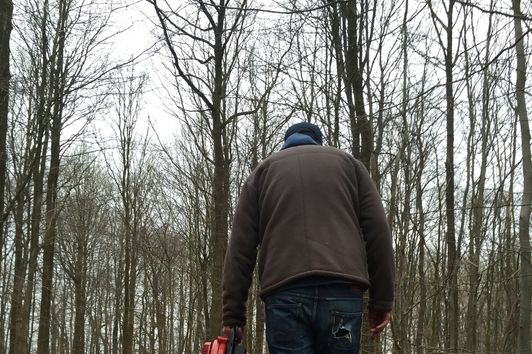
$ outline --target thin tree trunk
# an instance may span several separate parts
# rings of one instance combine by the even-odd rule
[[[215,70],[214,75],[214,88],[212,98],[212,135],[214,154],[214,176],[213,197],[214,209],[212,253],[211,282],[213,296],[211,302],[208,332],[210,338],[215,338],[220,333],[222,322],[222,289],[221,276],[223,268],[223,264],[227,246],[228,230],[229,198],[229,162],[226,155],[227,141],[226,128],[222,113],[222,101],[225,94],[223,64],[225,54],[223,40],[225,24],[225,10],[224,1],[220,0],[218,11],[218,19],[215,30],[214,55]]]
[[[124,269],[123,273],[124,287],[123,298],[124,304],[123,308],[122,337],[122,354],[133,354],[133,334],[130,330],[133,319],[130,318],[134,304],[131,301],[132,295],[135,291],[133,282],[135,270],[134,267],[134,259],[135,255],[134,244],[135,233],[134,226],[131,195],[132,191],[131,178],[131,140],[132,136],[128,127],[122,127],[121,135],[122,161],[122,174],[121,187],[122,201],[125,215],[123,224],[124,230]]]
[[[350,111],[350,126],[352,137],[352,153],[356,158],[361,159],[365,166],[370,170],[369,160],[362,160],[362,154],[361,127],[359,123],[365,116],[364,107],[361,111],[360,102],[363,97],[363,92],[356,91],[362,88],[362,79],[359,66],[358,30],[358,24],[359,18],[357,17],[356,0],[349,0],[346,4],[342,6],[344,10],[342,14],[347,26],[344,30],[346,31],[344,49],[346,57],[345,63],[346,83],[345,87],[350,89],[345,91],[348,96],[348,103],[353,105]]]
[[[448,280],[447,287],[449,294],[448,298],[447,341],[447,348],[452,352],[456,352],[458,348],[459,307],[458,302],[458,258],[456,242],[455,219],[455,197],[454,192],[455,188],[454,173],[454,106],[453,69],[454,65],[453,60],[453,12],[455,0],[450,0],[447,16],[446,30],[447,40],[445,58],[446,86],[446,120],[447,126],[446,165],[446,185],[445,192],[446,208],[446,224],[447,262],[447,272]]]
[[[364,83],[363,72],[364,62],[362,50],[362,31],[368,29],[368,22],[364,23],[363,20],[367,21],[368,9],[362,9],[358,14],[355,0],[348,2],[348,8],[346,12],[348,24],[348,39],[353,42],[349,44],[350,51],[347,53],[351,58],[350,67],[347,68],[351,70],[350,76],[353,89],[356,118],[356,122],[350,122],[356,125],[356,130],[360,137],[360,145],[359,156],[357,156],[369,171],[373,171],[371,164],[374,143],[373,134],[373,127],[366,112],[364,96]],[[362,0],[361,4],[366,4]]]
[[[530,234],[530,218],[532,209],[531,205],[532,201],[532,169],[531,140],[525,94],[526,86],[526,60],[523,33],[521,20],[522,16],[520,0],[513,0],[512,5],[514,16],[517,61],[516,80],[516,91],[517,107],[516,109],[520,124],[522,142],[521,146],[523,158],[523,193],[519,218],[519,256],[520,260],[519,285],[519,290],[520,298],[518,344],[520,354],[528,354],[532,353],[531,340],[531,305],[532,299],[531,290],[532,268]]]
[[[20,193],[17,197],[14,220],[15,222],[15,237],[14,241],[15,251],[13,287],[11,299],[10,314],[10,348],[12,348],[18,343],[22,342],[26,338],[20,338],[22,331],[22,324],[23,318],[21,315],[21,311],[23,303],[23,294],[24,280],[26,276],[27,264],[26,255],[24,253],[24,232],[23,228],[24,208],[24,194]],[[10,353],[14,353],[14,349],[10,349]],[[17,187],[19,183],[17,178]]]
[[[33,203],[31,207],[29,233],[30,241],[27,280],[24,292],[22,305],[20,313],[12,315],[20,318],[20,327],[13,325],[18,319],[11,318],[12,327],[15,331],[10,332],[10,354],[28,351],[28,346],[30,319],[35,287],[34,282],[38,264],[40,227],[42,212],[42,200],[44,192],[44,173],[46,166],[46,157],[49,134],[48,126],[49,116],[49,109],[46,102],[47,98],[48,78],[46,70],[49,61],[47,53],[43,50],[41,54],[41,67],[35,61],[31,64],[36,66],[36,79],[37,111],[34,117],[33,131],[28,132],[29,147],[31,146],[29,155],[35,164],[32,169],[33,191]],[[44,48],[48,48],[48,40],[46,34],[45,24],[42,24],[41,33],[41,43]],[[47,10],[42,15],[47,19]],[[45,1],[44,9],[48,6]]]
[[[410,199],[411,189],[409,188],[411,181],[411,166],[409,161],[411,153],[409,132],[410,128],[408,123],[407,114],[409,96],[408,91],[408,56],[407,47],[408,35],[406,18],[408,11],[408,0],[404,4],[404,17],[401,29],[402,70],[402,94],[400,114],[402,120],[400,130],[400,145],[394,166],[393,178],[395,179],[395,187],[397,190],[397,183],[400,173],[400,166],[405,166],[402,177],[403,180],[401,184],[403,193],[399,192],[402,198],[403,210],[400,216],[398,211],[398,234],[396,248],[396,271],[399,277],[398,283],[403,284],[408,282],[408,273],[406,265],[408,258],[406,253],[407,249],[407,242],[409,230],[409,216],[405,215],[410,212]],[[394,353],[402,353],[412,351],[409,345],[407,320],[408,314],[404,309],[408,307],[407,295],[410,290],[408,286],[403,286],[398,289],[398,295],[395,300],[394,333]]]
[[[63,64],[63,53],[65,42],[64,33],[67,16],[66,5],[64,1],[60,2],[60,17],[57,29],[58,38],[54,46],[56,56],[54,65],[52,82],[54,95],[53,100],[54,110],[52,115],[51,138],[51,146],[50,165],[47,182],[46,199],[46,227],[43,246],[43,265],[41,301],[39,323],[38,346],[37,350],[38,354],[48,354],[50,351],[50,311],[52,299],[55,247],[55,241],[57,230],[56,224],[58,211],[57,208],[57,198],[60,161],[60,153],[62,122],[63,82],[62,78]]]
[[[263,353],[264,341],[265,317],[265,312],[263,303],[259,296],[259,292],[260,288],[258,284],[259,280],[256,274],[256,283],[255,281],[256,286],[255,291],[256,295],[255,302],[255,307],[256,321],[254,337],[254,349],[256,353]],[[258,274],[257,272],[254,273]]]
[[[35,298],[35,278],[37,273],[38,263],[38,257],[40,250],[39,241],[40,229],[40,225],[42,214],[42,205],[44,177],[44,172],[46,164],[46,155],[48,139],[48,135],[47,126],[44,120],[44,115],[37,114],[37,117],[41,117],[38,122],[39,130],[45,135],[43,140],[40,133],[39,138],[36,142],[37,145],[35,158],[40,158],[39,167],[34,167],[33,179],[34,183],[33,194],[33,204],[31,208],[30,237],[30,243],[27,278],[26,284],[23,297],[23,305],[20,313],[21,321],[20,333],[11,333],[14,347],[10,347],[10,353],[14,354],[19,351],[27,353],[30,336],[30,323],[33,325],[32,303]]]
[[[87,250],[86,243],[88,238],[84,231],[80,231],[77,235],[76,256],[74,275],[75,301],[74,338],[73,336],[72,353],[75,354],[81,354],[85,353],[85,318],[87,302],[86,296],[87,274]]]
[[[7,336],[6,327],[10,323],[5,320],[9,318],[7,316],[8,310],[8,296],[4,295],[8,293],[9,280],[10,276],[6,273],[4,271],[0,277],[0,292],[3,296],[0,296],[0,354],[4,354],[7,353]],[[3,259],[3,269],[7,269],[11,266],[11,262],[8,263],[8,260],[5,256]],[[1,248],[0,252],[2,252]]]
[[[114,294],[114,301],[113,318],[111,340],[111,354],[117,354],[119,351],[119,330],[121,322],[121,301],[124,277],[122,270],[124,266],[123,265],[123,258],[122,252],[119,252],[118,260],[114,263],[115,265],[115,278],[114,287],[115,285]]]
[[[9,98],[10,72],[10,67],[9,63],[10,57],[10,36],[12,27],[13,4],[12,0],[2,0],[0,3],[0,272],[2,272],[3,258],[4,234],[4,224],[6,217],[4,216],[5,208],[5,190],[7,159],[7,146],[6,142],[8,126]],[[3,336],[3,329],[0,333]],[[0,343],[0,353],[2,347]]]
[[[518,311],[519,297],[519,280],[516,276],[519,270],[518,264],[520,258],[514,253],[517,248],[514,226],[517,222],[514,213],[514,206],[516,202],[514,187],[517,178],[516,174],[518,157],[517,154],[518,140],[517,136],[518,126],[518,118],[516,114],[513,123],[513,128],[511,138],[511,168],[509,176],[508,191],[503,193],[502,202],[504,213],[504,225],[499,240],[499,244],[502,245],[499,256],[503,261],[501,267],[501,276],[505,281],[503,289],[504,298],[501,302],[505,304],[505,310],[502,328],[503,337],[500,342],[502,345],[502,353],[515,353],[518,349],[518,329],[519,315]]]
[[[423,192],[421,184],[421,178],[424,167],[424,158],[421,157],[419,174],[416,181],[416,208],[418,215],[417,231],[420,239],[418,246],[419,260],[418,258],[419,295],[420,301],[415,336],[415,352],[418,354],[424,353],[425,333],[427,305],[427,287],[425,273],[426,273],[425,262],[425,249],[426,245],[425,240],[425,217],[422,196]],[[420,146],[420,153],[423,154],[422,147]]]
[[[478,329],[478,295],[481,277],[480,272],[480,258],[481,248],[484,237],[483,228],[485,216],[484,215],[485,191],[488,157],[490,146],[488,138],[491,131],[491,121],[489,109],[490,93],[490,79],[486,69],[483,74],[481,128],[480,132],[481,138],[480,152],[481,156],[480,171],[478,179],[473,183],[472,210],[472,222],[470,238],[468,250],[469,258],[469,290],[466,314],[466,327],[465,350],[471,353],[477,353],[479,332]],[[492,15],[490,16],[484,61],[488,61],[491,47]],[[475,116],[474,109],[475,103],[471,92],[469,95],[469,102],[472,134],[474,135]],[[471,91],[469,80],[467,82],[468,91]],[[468,47],[467,46],[464,38],[464,47]],[[492,0],[491,8],[494,6]]]
[[[123,307],[126,312],[127,310],[127,321],[124,321],[124,327],[126,330],[124,333],[123,353],[133,354],[134,350],[134,343],[135,301],[137,274],[137,264],[138,258],[137,251],[138,247],[137,240],[137,231],[136,228],[132,235],[131,258],[130,268],[129,270],[128,293],[127,306]]]
[[[419,236],[419,241],[418,250],[419,256],[418,261],[419,293],[420,301],[414,341],[415,341],[415,350],[416,354],[424,354],[424,344],[429,343],[425,337],[427,330],[426,325],[428,321],[426,316],[427,312],[427,286],[426,275],[427,271],[425,263],[425,250],[426,246],[425,235],[425,215],[423,199],[423,195],[422,178],[424,174],[426,159],[422,136],[422,132],[424,128],[425,107],[423,99],[419,101],[420,106],[418,117],[418,127],[416,137],[416,143],[418,151],[419,166],[418,168],[415,185],[416,195],[415,203],[418,216],[416,225],[416,229]],[[422,92],[424,92],[426,75],[427,75],[427,67],[425,62],[422,83]]]
[[[348,67],[352,66],[351,62],[354,58],[348,54],[347,50],[346,35],[347,30],[341,25],[342,19],[346,19],[344,14],[347,10],[347,4],[342,4],[336,5],[333,0],[326,0],[330,6],[330,28],[336,63],[336,68],[338,75],[338,86],[335,113],[338,112],[341,98],[340,95],[342,91],[342,82],[344,83],[345,93],[347,104],[352,140],[351,151],[354,157],[359,155],[359,135],[356,129],[356,114],[351,82],[351,73]],[[346,59],[344,61],[344,54]]]

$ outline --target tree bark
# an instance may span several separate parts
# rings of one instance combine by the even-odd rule
[[[522,166],[523,172],[523,193],[519,217],[519,256],[520,260],[519,277],[519,301],[520,305],[519,314],[518,347],[519,353],[524,354],[532,354],[531,339],[531,304],[532,300],[531,291],[532,268],[530,234],[530,220],[532,209],[531,205],[532,201],[532,169],[531,140],[525,92],[526,88],[526,60],[522,24],[521,0],[513,0],[512,5],[514,16],[516,47],[517,66],[516,73],[516,93],[517,105],[516,112],[519,119],[521,131]]]
[[[46,168],[46,157],[49,134],[49,124],[50,110],[47,101],[49,77],[47,71],[49,60],[47,51],[49,47],[46,26],[48,18],[48,0],[43,5],[43,13],[40,22],[40,35],[39,44],[41,49],[40,56],[40,64],[35,60],[30,64],[34,67],[36,86],[35,90],[37,111],[34,115],[30,114],[34,121],[28,123],[32,127],[28,131],[29,151],[30,160],[34,164],[31,171],[33,186],[33,202],[31,206],[29,232],[29,253],[27,278],[21,304],[20,313],[12,312],[10,320],[11,325],[10,340],[10,354],[28,351],[28,345],[31,307],[32,307],[35,286],[34,282],[38,265],[38,255],[40,251],[39,242],[41,226],[40,228],[42,213],[42,202],[44,191],[44,172]]]
[[[211,282],[213,296],[210,309],[209,328],[208,334],[210,338],[215,338],[220,332],[222,321],[222,288],[221,277],[224,259],[227,247],[229,203],[229,162],[226,156],[226,139],[225,124],[222,117],[222,100],[224,95],[224,74],[223,70],[224,52],[223,43],[225,12],[224,1],[221,0],[218,12],[218,19],[215,34],[214,53],[215,67],[211,114],[212,122],[212,139],[214,146],[214,176],[213,197],[214,209],[212,255]]]
[[[5,200],[4,194],[5,188],[7,161],[7,146],[6,142],[8,126],[9,100],[10,86],[10,67],[9,63],[10,59],[10,36],[12,27],[13,4],[12,0],[1,0],[0,3],[0,272],[3,264],[3,252],[1,252],[3,248],[4,242]],[[0,331],[1,336],[4,331]]]
[[[129,122],[131,112],[126,110],[118,117],[121,120],[119,129],[120,133],[121,174],[120,187],[120,192],[122,200],[123,215],[122,231],[124,235],[124,252],[123,273],[124,289],[123,293],[122,336],[122,354],[133,354],[133,348],[134,299],[136,279],[136,233],[134,205],[135,201],[133,196],[134,190],[132,174],[133,135],[134,123]],[[119,102],[127,107],[131,107],[129,102]],[[123,93],[122,100],[132,99]]]
[[[447,348],[452,352],[456,352],[458,348],[459,307],[458,302],[458,258],[456,242],[455,219],[455,197],[454,193],[455,189],[454,172],[455,168],[454,159],[454,108],[455,104],[453,82],[453,69],[454,65],[453,50],[453,12],[455,0],[449,0],[446,28],[447,39],[445,55],[446,90],[446,129],[447,133],[446,156],[445,168],[446,170],[445,198],[446,202],[446,222],[447,266],[447,274],[448,278],[447,289],[449,293],[448,299],[447,340]]]
[[[24,282],[26,276],[26,272],[28,264],[24,252],[24,193],[20,193],[17,199],[15,209],[15,215],[14,219],[15,223],[15,235],[14,244],[15,250],[13,287],[11,299],[10,314],[10,322],[9,326],[10,330],[10,348],[13,348],[17,343],[21,343],[26,338],[21,338],[22,332],[22,325],[23,317],[21,316],[21,312],[23,304]],[[17,187],[19,184],[20,176],[17,180]],[[14,349],[10,349],[10,352],[13,353]]]
[[[480,153],[481,157],[480,170],[479,177],[473,185],[472,208],[472,223],[471,232],[468,250],[469,256],[469,284],[468,306],[466,312],[466,340],[465,349],[469,352],[473,353],[477,352],[478,346],[478,320],[479,316],[478,311],[478,295],[481,278],[480,268],[481,264],[481,249],[485,234],[483,230],[485,215],[485,190],[488,160],[491,147],[490,138],[490,132],[492,131],[490,105],[491,98],[490,93],[491,80],[487,69],[483,72],[482,93],[482,98],[481,127],[480,131],[481,139]],[[491,51],[492,23],[492,16],[490,13],[484,60],[484,62],[488,62]],[[470,97],[471,112],[476,103]],[[474,120],[471,116],[472,126],[470,129],[473,129]],[[494,4],[492,0],[490,8],[493,8]]]
[[[30,333],[31,310],[35,295],[35,281],[38,265],[38,256],[40,252],[39,238],[41,229],[40,225],[42,216],[42,201],[44,193],[44,172],[46,167],[47,147],[49,136],[48,126],[47,122],[49,113],[44,111],[44,96],[39,98],[43,100],[40,104],[39,110],[36,117],[39,132],[35,144],[35,157],[40,163],[33,168],[33,204],[31,207],[31,219],[29,229],[30,240],[27,279],[23,296],[23,304],[19,315],[21,318],[21,326],[19,332],[11,333],[14,347],[10,347],[10,354],[14,354],[18,352],[27,352],[29,343]],[[44,92],[44,86],[38,89]]]
[[[225,63],[232,60],[227,58],[230,38],[237,35],[238,27],[244,17],[244,11],[247,1],[243,1],[229,28],[226,24],[227,1],[220,0],[216,6],[208,7],[204,6],[203,2],[199,2],[199,14],[204,15],[210,25],[207,36],[212,36],[212,39],[205,39],[209,44],[209,56],[201,63],[205,64],[208,78],[194,81],[196,75],[191,75],[185,71],[186,67],[181,64],[181,59],[176,51],[176,47],[172,41],[168,26],[172,26],[179,31],[183,30],[179,25],[168,20],[165,13],[158,5],[156,1],[152,1],[161,25],[166,43],[172,55],[174,67],[179,78],[183,80],[198,100],[199,107],[202,111],[209,130],[210,143],[212,147],[212,158],[209,152],[204,151],[206,159],[213,164],[214,174],[211,188],[212,192],[212,211],[210,222],[210,236],[209,245],[210,253],[209,280],[212,298],[206,299],[208,308],[203,314],[206,318],[207,336],[215,339],[220,333],[222,322],[222,272],[228,236],[230,168],[230,140],[227,127],[232,123],[232,119],[226,117],[224,110],[224,105],[228,75]],[[205,32],[203,28],[189,22],[192,32]],[[208,81],[208,90],[201,86]],[[192,41],[199,38],[191,34]]]
[[[87,303],[86,295],[87,261],[86,237],[85,232],[80,230],[76,247],[75,276],[74,280],[75,294],[75,307],[74,330],[72,349],[72,354],[81,354],[85,353],[85,318]]]
[[[57,216],[58,212],[57,207],[58,179],[59,179],[63,102],[63,91],[64,87],[63,76],[63,54],[65,43],[65,26],[67,19],[67,6],[64,0],[59,3],[60,11],[54,47],[54,58],[51,83],[53,93],[53,109],[51,125],[51,146],[50,165],[47,179],[46,200],[46,227],[43,244],[43,267],[41,297],[39,322],[38,345],[37,350],[38,354],[48,354],[50,351],[50,323],[54,268],[55,246],[55,242],[57,231]]]

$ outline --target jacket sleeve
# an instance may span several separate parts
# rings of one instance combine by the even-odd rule
[[[258,229],[258,218],[259,214],[257,193],[253,185],[248,179],[242,188],[235,212],[229,243],[225,258],[222,283],[223,291],[223,325],[244,325],[246,322],[246,303],[256,261],[257,249],[259,244]]]
[[[381,197],[366,168],[360,163],[358,168],[359,176],[359,202],[360,212],[359,219],[366,245],[366,250],[369,278],[370,282],[369,295],[369,307],[384,310],[392,310],[394,295],[394,258],[391,231],[385,213]]]

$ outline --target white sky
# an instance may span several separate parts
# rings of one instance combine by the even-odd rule
[[[121,58],[140,57],[135,67],[135,73],[146,73],[149,77],[148,85],[144,97],[144,110],[140,117],[139,132],[145,133],[148,120],[157,128],[157,133],[161,139],[166,140],[172,139],[177,131],[177,123],[174,117],[168,114],[165,110],[163,101],[165,93],[161,91],[160,87],[161,81],[160,76],[165,74],[165,70],[162,66],[161,57],[153,52],[156,43],[156,39],[153,33],[154,27],[153,21],[155,17],[155,13],[151,4],[144,0],[140,0],[124,8],[120,14],[120,25],[127,30],[120,37],[115,46],[117,53],[121,53]]]

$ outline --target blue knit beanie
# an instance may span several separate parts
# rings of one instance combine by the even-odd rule
[[[311,123],[306,122],[302,122],[293,125],[288,128],[286,132],[284,138],[285,142],[291,134],[298,133],[304,134],[310,137],[317,143],[322,146],[323,141],[322,132],[318,126]]]

